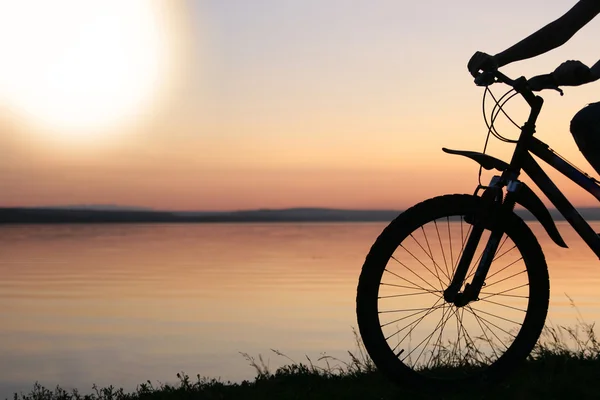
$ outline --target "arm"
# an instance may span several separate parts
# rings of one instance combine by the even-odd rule
[[[592,81],[595,81],[600,79],[600,61],[597,62],[597,63],[590,68],[591,73]]]
[[[498,54],[493,57],[498,67],[504,66],[513,62],[531,58],[557,48],[565,43],[578,31],[596,16],[600,13],[600,0],[580,0],[574,7],[561,17],[531,35],[508,49]],[[596,70],[600,68],[596,63]]]

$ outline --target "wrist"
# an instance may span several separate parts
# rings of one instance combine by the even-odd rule
[[[498,68],[502,67],[508,64],[509,64],[509,62],[503,54],[504,53],[498,53],[492,57]]]

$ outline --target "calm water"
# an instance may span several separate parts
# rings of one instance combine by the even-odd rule
[[[144,381],[174,382],[178,371],[235,381],[253,378],[255,373],[239,352],[263,356],[272,369],[289,361],[269,349],[277,349],[296,361],[315,360],[324,353],[347,361],[347,351],[356,349],[351,327],[356,327],[355,306],[356,283],[364,257],[386,223],[340,223],[335,224],[112,225],[106,226],[17,226],[0,228],[0,399],[9,396],[15,391],[28,391],[36,381],[49,386],[77,387],[84,392],[90,392],[92,384],[121,386],[129,390]],[[559,227],[570,249],[561,249],[551,242],[538,224],[531,224],[546,254],[551,276],[551,301],[549,320],[556,324],[575,325],[579,313],[571,307],[567,294],[575,301],[582,316],[588,322],[600,321],[600,263],[568,225],[560,222]],[[593,227],[600,232],[600,222]]]

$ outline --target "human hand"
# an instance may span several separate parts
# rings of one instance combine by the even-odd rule
[[[492,71],[497,69],[498,65],[494,57],[482,52],[477,51],[471,58],[468,63],[467,67],[469,71],[473,77],[477,77],[481,71]]]
[[[593,81],[592,74],[589,67],[579,61],[574,60],[570,60],[563,63],[558,67],[555,70],[552,75],[559,86],[578,86]]]

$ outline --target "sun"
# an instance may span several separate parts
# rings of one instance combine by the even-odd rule
[[[54,131],[72,134],[106,131],[140,118],[158,97],[165,83],[168,67],[168,38],[161,24],[161,10],[155,1],[141,0],[21,0],[1,2],[0,7],[0,50],[3,58],[0,64],[0,105],[7,107],[29,124]]]

